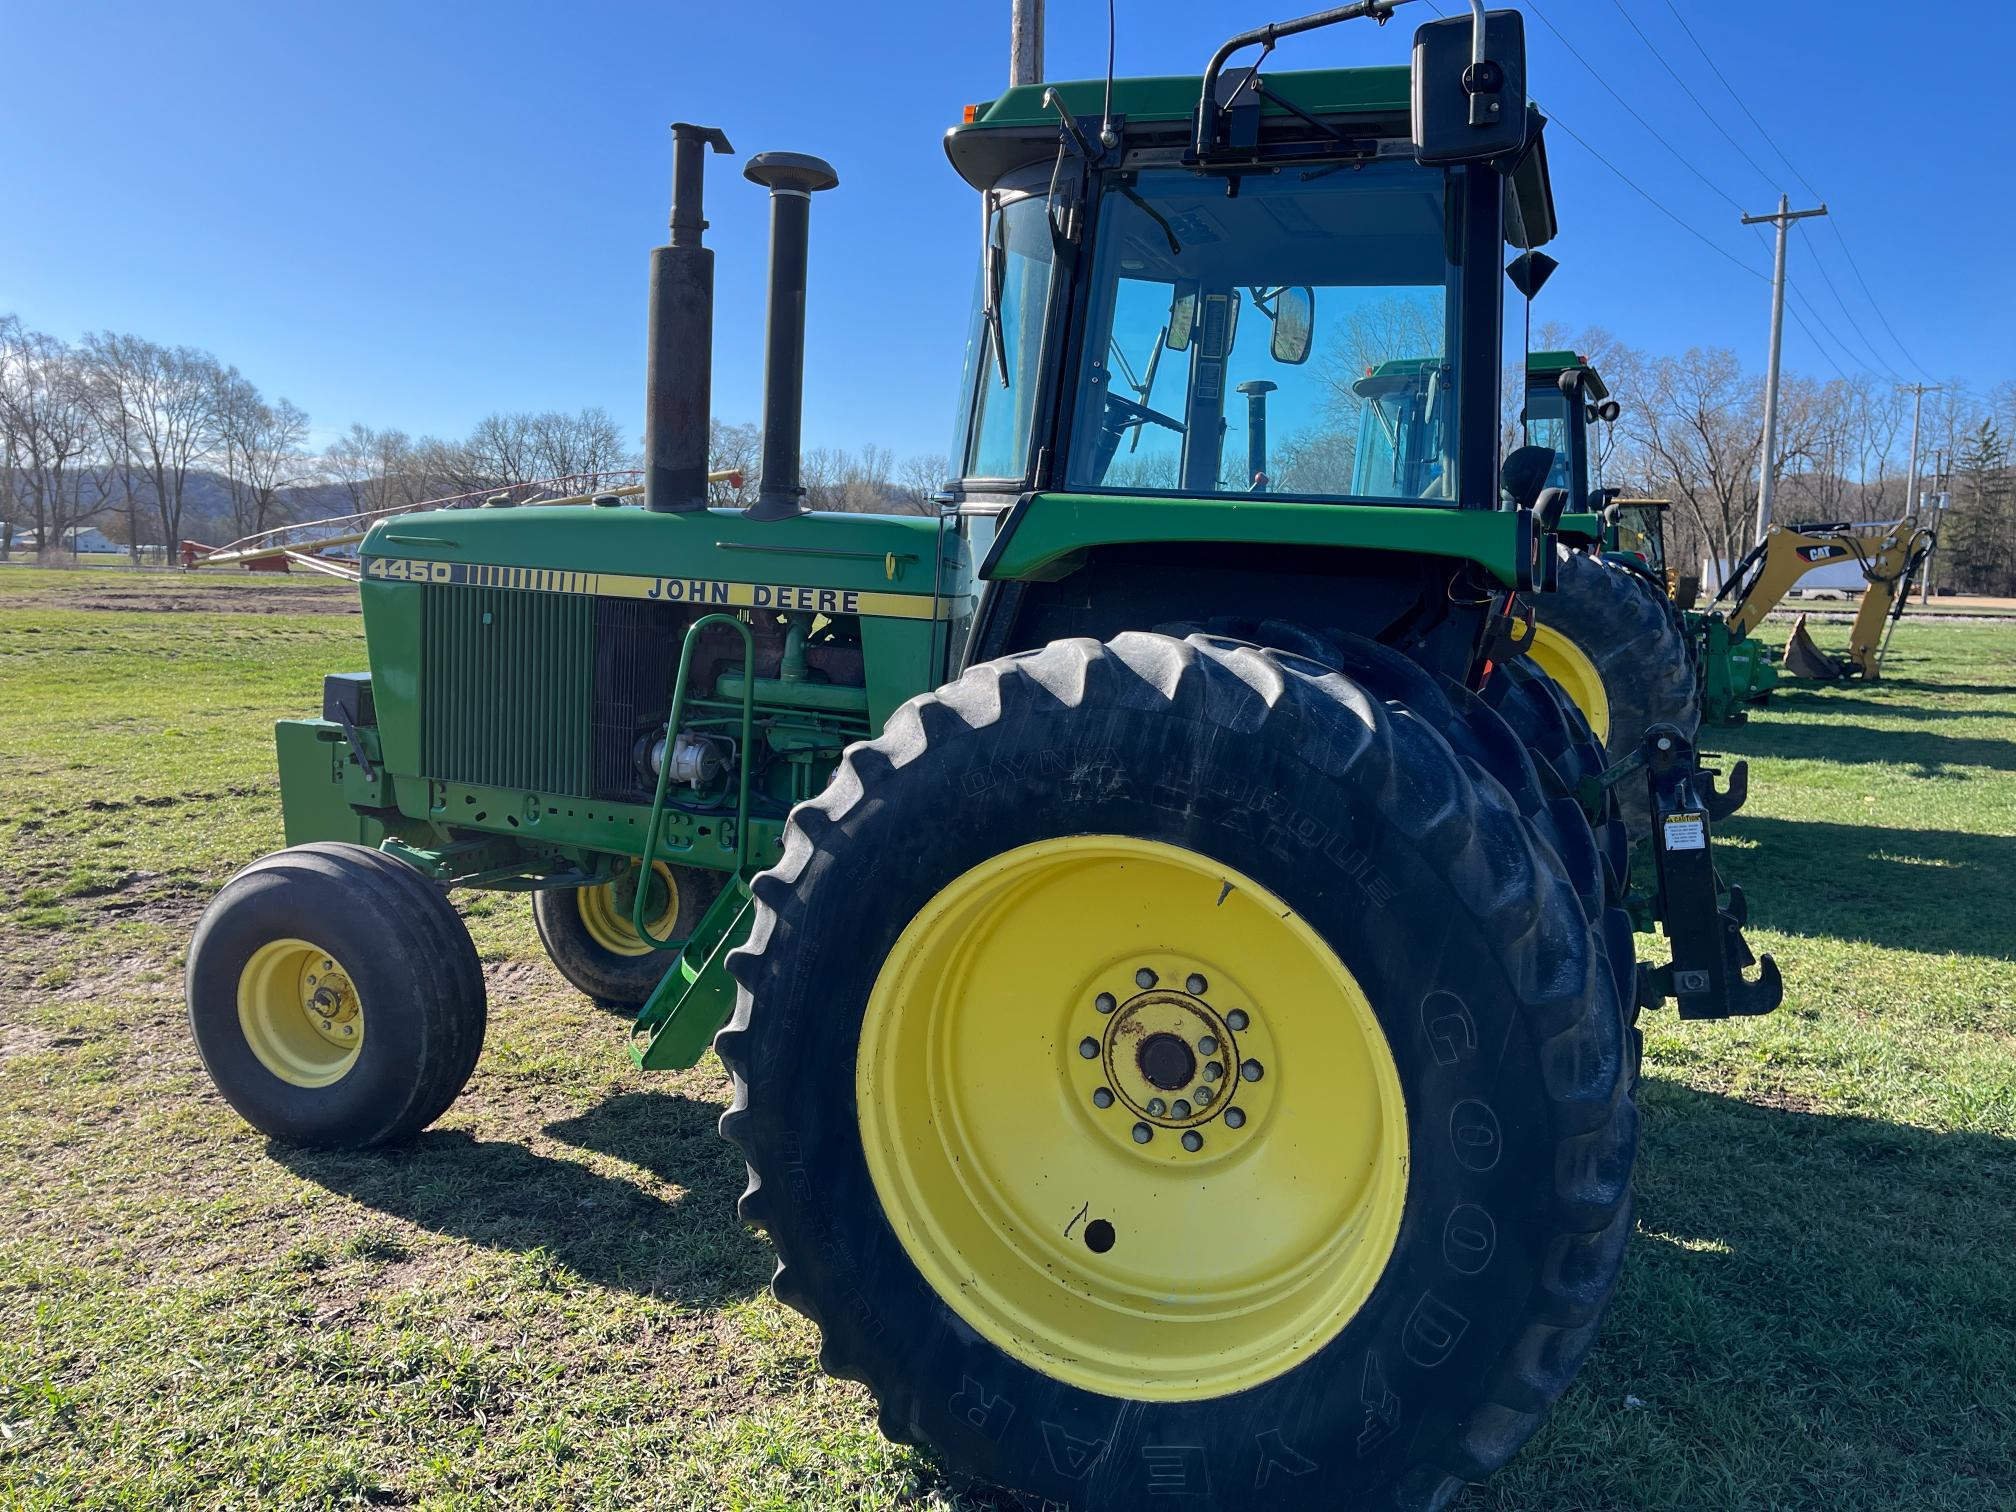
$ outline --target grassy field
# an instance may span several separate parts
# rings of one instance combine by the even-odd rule
[[[569,991],[543,960],[522,899],[478,897],[468,912],[491,985],[491,1036],[468,1094],[412,1149],[368,1156],[305,1155],[266,1144],[213,1096],[185,1037],[178,981],[183,947],[207,896],[236,866],[279,843],[270,721],[317,706],[321,672],[361,666],[361,629],[344,591],[226,577],[198,582],[14,570],[0,575],[0,1491],[0,1507],[647,1506],[750,1509],[970,1506],[923,1459],[880,1440],[863,1393],[818,1374],[813,1330],[768,1297],[769,1249],[733,1219],[742,1167],[712,1131],[727,1085],[713,1059],[681,1077],[633,1073],[615,1023]],[[1754,799],[1726,828],[1729,870],[1751,890],[1755,939],[1784,966],[1789,1003],[1773,1018],[1722,1026],[1651,1024],[1637,1248],[1595,1357],[1536,1443],[1465,1508],[2010,1508],[2016,1492],[2016,627],[1904,627],[1879,687],[1786,692],[1768,713],[1710,744],[1752,760]]]

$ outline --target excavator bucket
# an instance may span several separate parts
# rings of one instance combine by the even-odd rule
[[[1797,619],[1784,651],[1783,663],[1787,671],[1799,678],[1820,681],[1841,680],[1847,673],[1838,659],[1820,650],[1810,637],[1806,627],[1806,616],[1802,613]]]

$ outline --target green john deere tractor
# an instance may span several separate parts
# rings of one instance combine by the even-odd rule
[[[1596,368],[1572,352],[1529,353],[1523,422],[1526,439],[1554,451],[1555,467],[1549,481],[1567,492],[1569,505],[1561,520],[1557,590],[1535,601],[1539,626],[1530,654],[1576,702],[1614,760],[1638,748],[1653,725],[1671,725],[1692,740],[1700,723],[1701,702],[1697,661],[1689,625],[1670,598],[1664,577],[1628,554],[1604,552],[1605,515],[1616,495],[1597,480],[1590,428],[1600,420],[1614,420],[1619,410]],[[1652,819],[1646,790],[1635,784],[1619,793],[1620,808],[1634,837],[1648,833]]]
[[[808,205],[836,176],[818,159],[763,153],[745,171],[773,194],[763,493],[747,514],[705,507],[712,256],[701,244],[700,165],[719,132],[678,127],[671,245],[654,253],[644,503],[409,514],[377,526],[362,546],[369,674],[329,678],[322,716],[279,726],[288,846],[228,881],[196,932],[186,981],[194,1036],[223,1095],[276,1139],[357,1148],[411,1136],[448,1107],[475,1064],[486,1024],[482,976],[449,888],[530,891],[555,963],[592,993],[642,998],[632,1049],[644,1067],[690,1066],[712,1042],[734,1079],[723,1127],[751,1166],[742,1209],[777,1245],[776,1294],[821,1324],[825,1368],[869,1384],[890,1437],[929,1446],[948,1468],[1059,1506],[1440,1506],[1529,1437],[1591,1346],[1631,1229],[1636,1008],[1671,998],[1688,1018],[1768,1010],[1780,995],[1773,967],[1746,981],[1739,911],[1719,905],[1708,835],[1725,802],[1670,726],[1615,762],[1523,647],[1559,562],[1545,448],[1498,456],[1502,256],[1554,232],[1539,115],[1525,103],[1522,21],[1509,10],[1422,25],[1408,66],[1274,74],[1226,66],[1236,50],[1389,7],[1364,3],[1234,37],[1199,78],[1009,90],[948,134],[949,158],[985,204],[953,480],[934,519],[804,514],[797,463]],[[1357,487],[1354,373],[1368,356],[1435,356],[1439,420],[1420,488]],[[1674,959],[1640,967],[1621,896],[1620,788],[1641,787],[1661,826],[1659,903]]]

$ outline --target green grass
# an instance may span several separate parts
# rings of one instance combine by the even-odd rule
[[[570,992],[543,961],[522,900],[479,896],[468,907],[494,1010],[484,1058],[465,1098],[412,1149],[363,1157],[292,1153],[253,1136],[210,1091],[180,1022],[181,950],[206,897],[234,867],[278,843],[270,722],[317,705],[322,671],[361,665],[360,626],[339,595],[231,576],[175,585],[176,610],[143,574],[115,592],[95,573],[0,572],[0,1339],[0,1507],[646,1506],[744,1509],[966,1506],[926,1460],[880,1440],[864,1393],[818,1373],[813,1330],[766,1295],[770,1249],[733,1219],[742,1168],[712,1130],[727,1088],[714,1061],[678,1077],[635,1074],[615,1023]],[[1770,711],[1708,743],[1753,762],[1753,800],[1726,828],[1729,869],[1751,889],[1755,940],[1785,967],[1789,1005],[1773,1018],[1722,1026],[1651,1021],[1637,1247],[1594,1358],[1532,1447],[1465,1508],[2008,1508],[2016,1488],[2016,628],[1905,626],[1881,686],[1783,693]]]

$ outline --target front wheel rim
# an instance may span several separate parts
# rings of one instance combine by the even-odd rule
[[[1397,1066],[1363,989],[1317,932],[1271,892],[1197,852],[1122,836],[1080,836],[1027,844],[973,868],[931,899],[902,933],[870,991],[855,1073],[860,1127],[871,1179],[903,1247],[942,1300],[1003,1351],[1051,1376],[1110,1396],[1189,1401],[1244,1390],[1290,1369],[1337,1335],[1363,1305],[1391,1256],[1405,1202],[1408,1133]]]
[[[357,1064],[367,1029],[363,1002],[348,971],[335,955],[309,940],[290,937],[270,941],[254,952],[240,972],[237,999],[240,1028],[251,1051],[268,1071],[290,1085],[305,1088],[325,1087],[342,1079]]]
[[[580,888],[573,890],[583,929],[597,945],[615,955],[633,957],[651,955],[656,948],[638,934],[631,919],[635,883],[625,886],[623,880]],[[667,938],[676,923],[681,903],[677,879],[667,862],[653,862],[652,873],[653,911],[646,925],[657,938]]]

